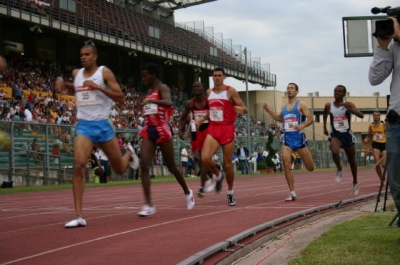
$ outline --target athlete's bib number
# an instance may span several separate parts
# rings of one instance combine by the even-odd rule
[[[345,131],[349,129],[349,122],[346,116],[342,116],[344,117],[334,117],[333,120],[333,124],[334,128],[338,131]]]
[[[284,128],[285,132],[296,131],[294,128],[295,125],[298,125],[298,119],[296,118],[286,118],[284,121]]]
[[[158,105],[153,103],[149,103],[147,104],[143,107],[143,111],[144,115],[148,115],[157,114],[158,112]]]
[[[198,120],[204,118],[206,114],[207,113],[194,113],[193,116],[194,116],[194,120]],[[208,123],[208,120],[204,120],[203,123]]]
[[[380,133],[375,133],[373,137],[373,139],[374,141],[379,140],[383,140],[383,135]]]
[[[219,109],[212,109],[214,110],[210,110],[210,120],[213,121],[223,121],[223,110]]]
[[[81,105],[79,106],[86,105],[92,105],[96,103],[96,92],[92,90],[88,90],[86,91],[78,91],[77,94],[77,105]]]

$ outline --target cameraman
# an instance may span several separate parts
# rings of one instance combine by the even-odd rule
[[[387,157],[386,164],[388,175],[388,181],[391,193],[396,205],[398,212],[400,212],[400,173],[400,143],[400,62],[400,27],[396,18],[387,18],[393,20],[394,30],[394,34],[387,36],[377,36],[378,46],[374,51],[374,57],[369,70],[369,80],[371,85],[376,85],[381,84],[392,72],[392,79],[390,87],[390,91],[391,95],[388,110],[386,127],[387,145],[386,143]],[[393,38],[397,40],[393,44],[389,46],[390,43]],[[399,220],[396,226],[400,227],[400,218]]]

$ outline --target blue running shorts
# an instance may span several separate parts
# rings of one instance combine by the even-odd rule
[[[91,121],[85,120],[79,120],[78,125],[77,123],[76,130],[78,135],[83,135],[88,138],[94,143],[100,143],[107,142],[111,140],[115,137],[115,129],[110,120],[106,118],[106,120]]]

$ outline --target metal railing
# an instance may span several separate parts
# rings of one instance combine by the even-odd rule
[[[73,143],[75,136],[75,125],[53,124],[44,124],[21,122],[0,121],[0,130],[7,132],[11,137],[12,144],[10,149],[0,151],[0,174],[3,180],[16,181],[23,185],[45,185],[65,183],[71,181],[73,173]],[[332,158],[328,141],[309,141],[309,146],[316,168],[331,168],[335,167]],[[258,147],[262,152],[266,147],[268,138],[264,136],[256,136],[250,137],[250,142],[247,142],[247,136],[240,136],[236,138],[235,152],[240,142],[244,142],[244,146],[248,147],[251,155]],[[182,141],[176,134],[173,139],[174,147],[174,156],[176,164],[180,166],[181,152],[182,148],[190,144],[189,140]],[[117,129],[115,133],[120,133],[123,138],[127,141],[131,141],[139,139],[138,130],[128,129]],[[373,163],[373,159],[370,159],[366,156],[361,156],[361,143],[356,143],[356,160],[359,166],[364,166]],[[151,175],[169,175],[168,169],[161,165],[157,166],[154,162]],[[113,179],[117,180],[129,178],[133,175],[130,171],[120,175],[113,174]],[[276,134],[272,146],[279,154],[281,148],[281,144]],[[342,164],[346,166],[348,165],[345,153],[342,150],[341,155]],[[217,154],[222,162],[222,152],[220,148]],[[36,146],[32,149],[33,141]]]

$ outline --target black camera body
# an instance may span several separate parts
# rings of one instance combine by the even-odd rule
[[[387,36],[393,35],[394,33],[393,21],[391,20],[379,20],[375,22],[375,31],[372,35],[376,37]],[[400,7],[391,8],[391,6],[387,6],[389,7],[381,8],[375,7],[371,9],[372,14],[386,13],[388,16],[395,17],[400,24]]]

